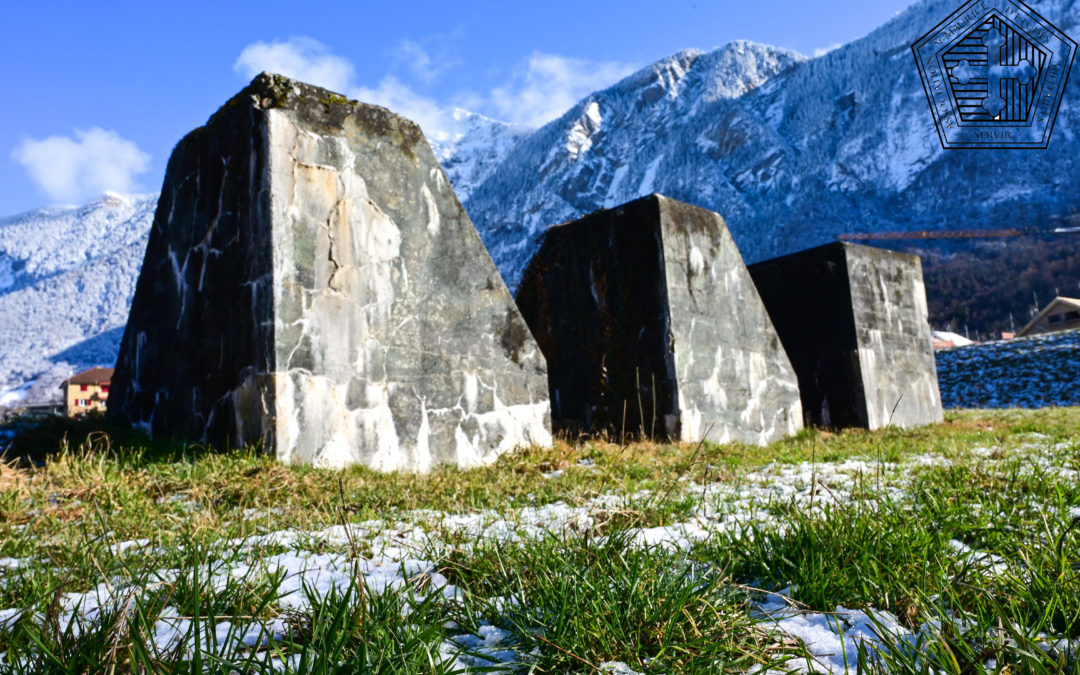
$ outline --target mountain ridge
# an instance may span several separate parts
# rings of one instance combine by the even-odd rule
[[[1045,151],[996,150],[971,152],[942,151],[910,48],[911,44],[956,9],[945,0],[922,0],[862,38],[815,58],[794,61],[738,96],[709,98],[701,87],[685,96],[696,103],[687,107],[659,96],[637,117],[628,113],[641,106],[639,73],[585,99],[564,116],[522,141],[484,183],[474,189],[465,205],[512,287],[544,227],[656,191],[723,214],[747,261],[755,261],[830,241],[842,232],[987,227],[986,223],[1041,224],[1076,211],[1080,170],[1074,164],[1078,116],[1076,76],[1068,84],[1051,148]],[[597,103],[593,119],[624,121],[624,126],[604,138],[601,131],[583,151],[558,163],[560,139],[571,138],[582,123],[578,118],[589,101]],[[1047,18],[1067,31],[1076,29],[1080,12],[1073,0],[1034,3]],[[764,57],[749,50],[734,62],[749,71]],[[655,70],[680,58],[681,52],[642,70]]]
[[[668,130],[673,116],[696,114],[704,106],[740,97],[806,57],[784,49],[738,40],[712,51],[684,50],[633,73],[611,87],[589,95],[560,117],[515,145],[495,172],[472,192],[465,204],[509,286],[515,287],[537,237],[547,226],[575,218],[598,208],[613,206],[656,191],[687,202],[681,190],[664,190],[658,183],[659,160],[654,156],[647,161],[625,161],[624,156],[637,146],[667,147],[672,142]]]

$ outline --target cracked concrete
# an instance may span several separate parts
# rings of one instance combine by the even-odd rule
[[[172,158],[114,378],[110,415],[160,434],[226,445],[258,443],[284,461],[336,467],[359,463],[381,470],[426,470],[441,462],[473,467],[518,445],[551,443],[545,362],[498,273],[417,126],[383,109],[344,100],[323,90],[265,73],[179,144]],[[218,184],[210,200],[203,186]]]

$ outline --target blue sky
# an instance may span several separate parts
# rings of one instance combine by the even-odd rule
[[[652,62],[685,48],[710,49],[740,38],[812,54],[865,35],[911,4],[911,0],[777,0],[697,2],[463,2],[355,1],[347,3],[257,2],[47,2],[4,2],[0,8],[0,57],[5,104],[0,108],[0,215],[9,215],[50,203],[82,203],[109,189],[127,193],[159,190],[169,152],[183,135],[200,124],[262,68],[285,71],[361,99],[385,105],[417,120],[428,134],[438,133],[445,110],[456,105],[503,120],[535,126],[555,117],[582,96]]]

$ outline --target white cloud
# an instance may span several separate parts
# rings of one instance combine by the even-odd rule
[[[507,121],[533,127],[538,127],[558,117],[589,93],[612,85],[637,69],[632,64],[598,61],[534,52],[523,66],[514,75],[510,83],[492,90],[489,99],[495,115]]]
[[[409,40],[403,40],[394,50],[392,55],[395,61],[404,64],[409,71],[419,80],[429,84],[436,80],[442,73],[454,66],[456,62],[432,58],[425,48],[415,41]]]
[[[422,95],[392,76],[385,76],[375,88],[356,85],[353,65],[346,59],[334,54],[322,43],[307,37],[293,37],[288,40],[270,43],[256,42],[244,48],[234,66],[235,71],[248,79],[265,70],[335,91],[366,103],[380,105],[417,123],[429,137],[437,138],[444,134],[450,115],[433,100]],[[411,56],[413,68],[432,72],[431,60],[417,43],[405,41],[399,51],[399,57]]]
[[[75,139],[65,136],[53,136],[40,140],[24,139],[11,156],[24,167],[33,181],[55,202],[82,203],[108,190],[129,194],[136,190],[135,176],[147,170],[150,157],[133,142],[123,138],[113,131],[94,127],[87,130],[75,130]]]
[[[326,46],[312,38],[294,37],[286,41],[256,42],[244,48],[234,65],[234,70],[249,79],[264,71],[278,74],[344,94],[351,85],[354,75],[353,65],[345,58],[332,54]]]
[[[356,84],[354,68],[348,60],[331,52],[326,46],[311,38],[293,37],[286,41],[253,43],[245,48],[233,68],[247,78],[266,70],[328,88],[365,102],[383,106],[418,123],[431,141],[446,141],[456,133],[451,105],[455,105],[505,121],[529,127],[538,127],[562,114],[582,98],[595,90],[609,86],[636,69],[630,64],[589,60],[535,52],[514,71],[506,84],[493,88],[487,93],[456,92],[440,102],[391,74],[386,74],[374,87]],[[413,81],[429,85],[456,62],[434,58],[420,43],[404,39],[391,54],[394,64],[403,65]]]

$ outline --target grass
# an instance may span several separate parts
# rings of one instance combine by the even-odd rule
[[[599,670],[600,663],[617,659],[636,669],[664,672],[706,672],[720,670],[740,670],[770,661],[771,638],[769,631],[757,627],[747,612],[748,595],[719,570],[696,565],[675,552],[631,545],[624,535],[598,539],[582,539],[570,544],[551,536],[517,546],[485,548],[451,564],[458,583],[473,590],[467,612],[468,616],[497,616],[496,623],[513,635],[518,650],[538,655],[528,663],[539,672],[575,672],[583,669]],[[514,601],[507,604],[504,594],[510,594]]]
[[[146,441],[94,423],[45,425],[20,446],[34,462],[8,463],[0,477],[0,672],[456,672],[465,671],[597,672],[606,662],[621,661],[639,673],[763,671],[826,663],[785,630],[784,615],[762,616],[768,593],[783,591],[807,620],[829,619],[838,606],[887,613],[874,644],[854,643],[848,662],[853,672],[1080,672],[1080,521],[1080,408],[951,413],[944,424],[913,430],[807,432],[768,447],[586,442],[520,450],[481,470],[442,469],[425,476],[282,466],[250,448],[225,452]],[[641,532],[648,529],[662,535],[651,545]]]

